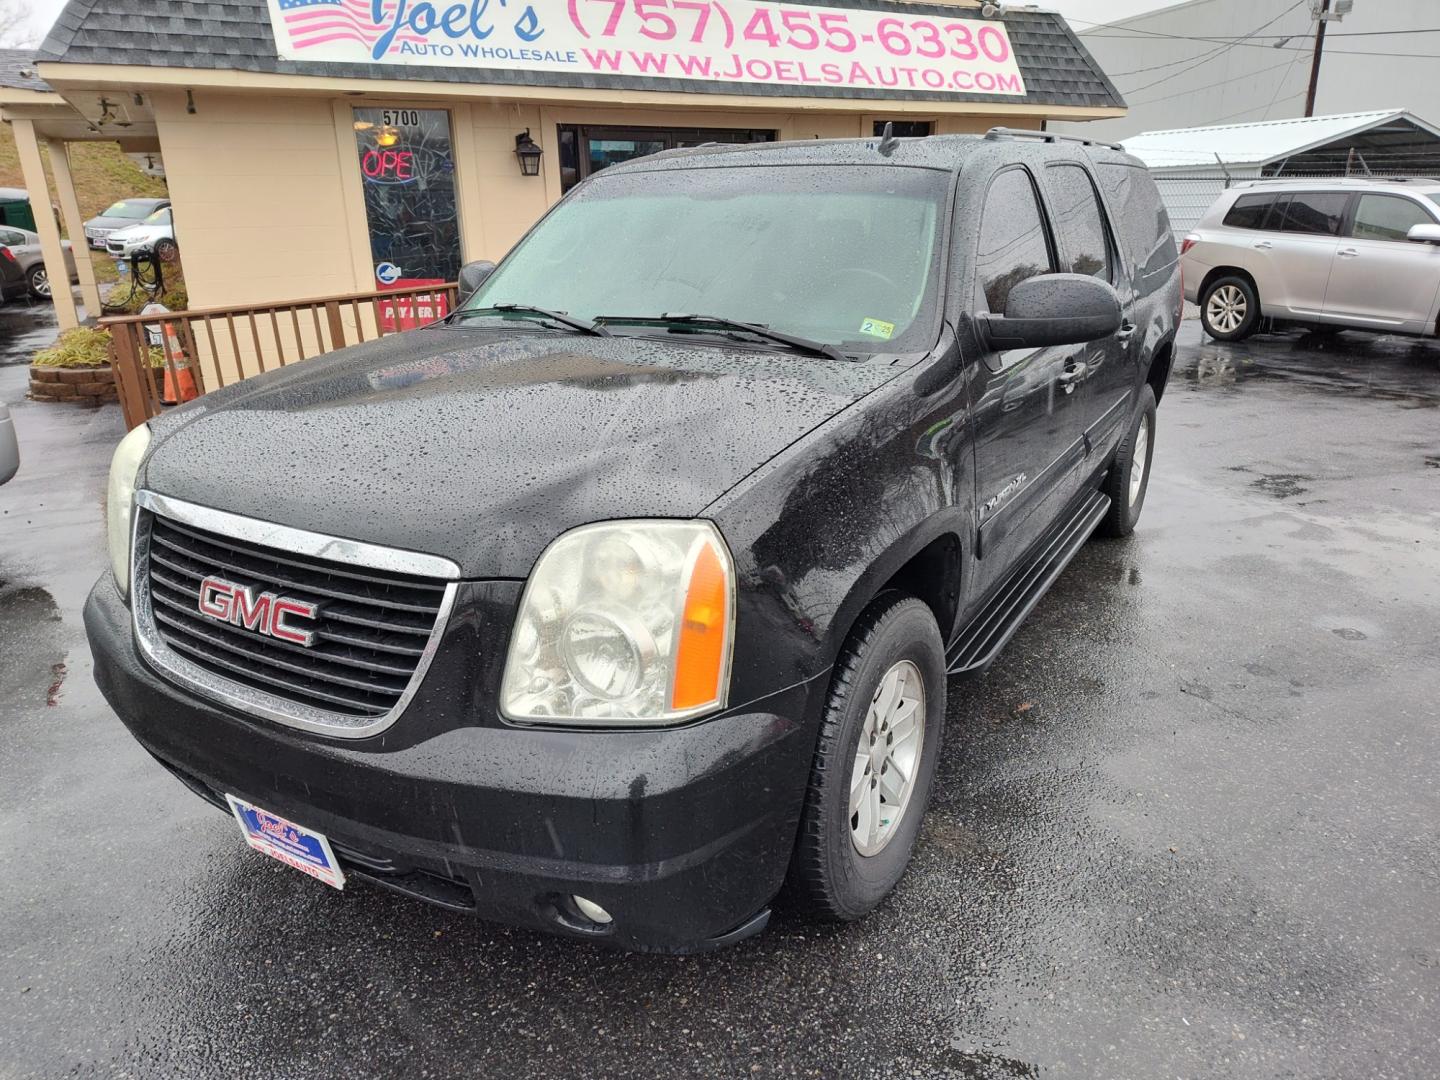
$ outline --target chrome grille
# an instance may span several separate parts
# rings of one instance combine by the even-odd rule
[[[353,738],[373,734],[395,720],[415,691],[437,646],[453,597],[458,569],[446,560],[325,537],[213,511],[142,492],[137,495],[134,605],[138,636],[152,662],[181,681],[228,704],[297,726]],[[317,606],[316,616],[303,624],[315,634],[310,646],[292,643],[200,614],[201,583],[208,577]],[[427,573],[405,572],[409,564]]]

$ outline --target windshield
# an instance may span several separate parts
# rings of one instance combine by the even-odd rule
[[[171,211],[168,207],[155,211],[145,218],[144,223],[151,226],[168,225],[171,223]]]
[[[940,237],[949,178],[946,172],[898,167],[784,167],[697,168],[597,176],[557,206],[506,259],[464,306],[474,311],[505,303],[545,308],[582,318],[700,314],[748,322],[855,351],[922,349],[934,344]],[[620,323],[614,329],[628,333],[637,329]]]
[[[137,203],[122,200],[110,206],[100,216],[105,217],[140,220],[145,218],[153,212],[154,208],[153,203]]]

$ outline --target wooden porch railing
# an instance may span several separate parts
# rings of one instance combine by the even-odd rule
[[[261,373],[347,346],[424,325],[452,311],[457,301],[457,284],[449,283],[231,307],[202,308],[156,315],[135,315],[101,318],[98,325],[112,333],[111,361],[127,428],[134,428],[173,403]],[[152,359],[163,358],[163,366],[154,366]]]

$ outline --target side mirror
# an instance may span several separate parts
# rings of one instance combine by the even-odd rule
[[[496,263],[488,260],[478,260],[467,263],[461,267],[458,277],[458,290],[461,302],[471,296],[496,268]]]
[[[1411,227],[1406,235],[1408,241],[1420,243],[1440,244],[1440,225],[1434,224],[1418,224]]]
[[[978,317],[988,344],[995,350],[1074,344],[1101,339],[1115,333],[1121,325],[1122,313],[1118,293],[1109,285],[1091,276],[1067,273],[1058,273],[1031,277],[1013,286],[1008,296],[1004,315],[984,314]]]

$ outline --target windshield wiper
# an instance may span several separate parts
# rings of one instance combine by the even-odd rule
[[[472,315],[483,315],[495,312],[533,316],[549,320],[581,333],[597,336],[611,336],[611,332],[594,321],[573,317],[563,313],[530,305],[513,303],[500,303],[481,308],[456,310],[450,317],[457,320]]]
[[[658,316],[600,316],[596,321],[605,322],[663,323],[731,330],[747,333],[813,355],[823,356],[833,360],[844,362],[848,359],[836,346],[775,330],[762,324],[752,323],[721,316],[689,313],[664,313]]]

